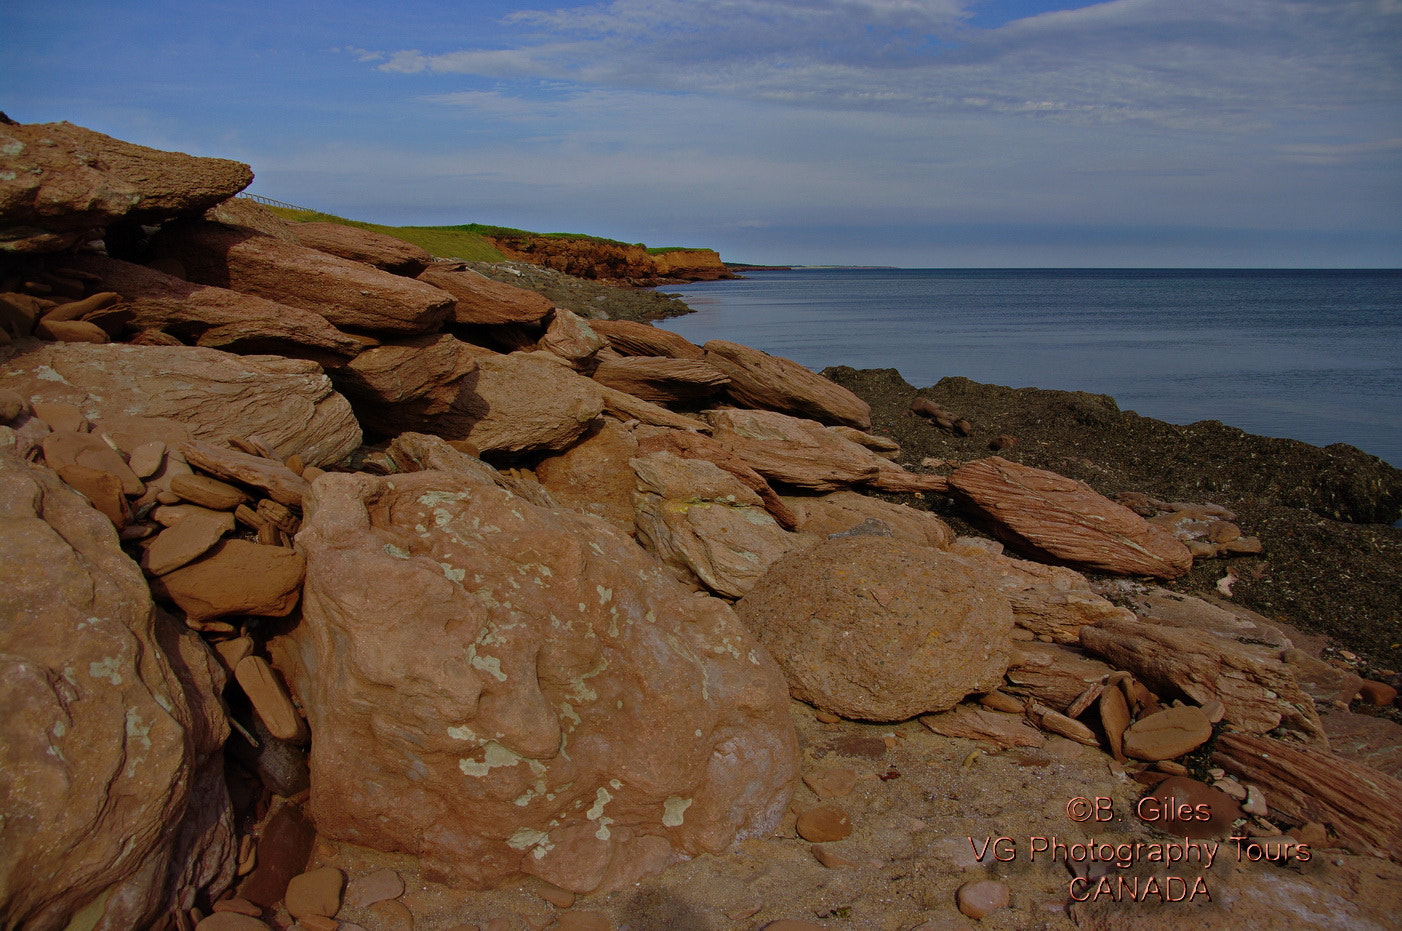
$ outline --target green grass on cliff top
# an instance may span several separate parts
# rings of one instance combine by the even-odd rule
[[[393,227],[352,220],[325,213],[267,206],[274,214],[294,222],[334,222],[392,236],[419,246],[436,256],[469,261],[502,262],[507,258],[492,243],[489,238],[542,237],[559,238],[622,246],[638,245],[652,255],[688,250],[685,246],[648,248],[643,244],[631,244],[596,236],[568,233],[538,233],[506,227],[478,224],[466,224],[450,226],[415,226]]]

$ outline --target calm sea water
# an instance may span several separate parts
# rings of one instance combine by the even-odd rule
[[[1113,395],[1122,409],[1180,424],[1211,418],[1257,434],[1298,439],[1317,445],[1347,442],[1397,465],[1402,465],[1402,270],[1056,270],[804,269],[748,273],[747,279],[669,287],[698,312],[659,323],[698,343],[719,337],[763,349],[818,370],[841,363],[859,368],[896,367],[913,386],[926,387],[951,374],[1002,385],[1080,390]]]

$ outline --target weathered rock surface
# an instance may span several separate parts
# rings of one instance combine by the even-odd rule
[[[466,439],[485,454],[561,450],[575,442],[603,410],[603,399],[596,383],[559,365],[522,353],[478,356],[476,371],[458,383],[461,388],[450,409],[423,426],[423,430],[451,439]]]
[[[761,474],[772,480],[815,491],[834,491],[870,481],[889,463],[857,444],[828,430],[816,421],[797,418],[771,411],[751,410],[721,410],[708,413],[715,440]]]
[[[65,258],[64,266],[98,276],[102,287],[121,294],[120,310],[131,313],[132,328],[161,330],[188,343],[244,354],[264,353],[331,363],[355,357],[363,348],[363,344],[335,328],[321,314],[220,287],[191,283],[154,269],[96,254],[84,253]]]
[[[566,309],[556,307],[551,313],[546,332],[536,343],[536,348],[558,357],[577,370],[586,370],[594,365],[594,356],[603,348],[604,342],[585,319]]]
[[[110,523],[48,472],[0,454],[0,618],[0,702],[6,710],[0,729],[0,805],[5,841],[0,847],[0,913],[6,926],[56,930],[69,927],[85,909],[85,926],[107,930],[157,926],[169,912],[189,908],[203,888],[217,894],[231,880],[231,824],[220,749],[228,729],[218,697],[223,676],[207,649],[156,613],[138,567],[121,551]]]
[[[1211,761],[1242,781],[1260,786],[1270,800],[1271,810],[1299,825],[1315,822],[1326,825],[1346,846],[1358,852],[1402,862],[1402,781],[1329,753],[1270,738],[1227,732],[1219,737]]]
[[[132,144],[65,122],[26,125],[0,121],[0,252],[55,252],[83,242],[95,228],[107,226],[118,220],[147,223],[201,212],[248,186],[254,178],[249,166],[225,159],[201,158]]]
[[[691,402],[714,395],[730,382],[728,376],[704,361],[653,356],[626,356],[601,362],[592,375],[594,379],[608,386],[655,403]]]
[[[425,472],[391,477],[327,474],[314,482],[298,543],[309,557],[302,622],[277,648],[316,735],[311,757],[313,814],[322,835],[414,855],[456,882],[491,886],[525,872],[577,893],[620,888],[682,856],[723,849],[739,837],[762,836],[778,824],[796,777],[796,747],[779,670],[721,602],[690,595],[628,539],[588,516],[540,509],[474,476]]]
[[[820,421],[827,424],[841,424],[864,430],[871,428],[870,405],[847,390],[795,362],[728,341],[712,340],[704,345],[704,359],[732,379],[726,392],[741,405],[787,413]]]
[[[711,438],[695,432],[676,429],[659,430],[643,428],[638,430],[638,455],[644,455],[664,451],[685,458],[706,460],[728,472],[760,497],[768,511],[785,529],[793,529],[796,519],[789,507],[773,489],[762,475],[748,465],[730,449]]]
[[[291,224],[289,229],[293,237],[301,244],[345,259],[370,265],[391,273],[412,278],[418,276],[432,261],[432,256],[422,248],[392,236],[339,223],[316,221]]]
[[[1156,761],[1172,759],[1190,752],[1205,743],[1212,736],[1212,726],[1201,710],[1191,705],[1180,705],[1149,714],[1134,722],[1123,734],[1123,752],[1134,759]]]
[[[989,457],[961,467],[948,479],[955,495],[993,523],[996,531],[1014,543],[1066,562],[1118,573],[1174,578],[1190,570],[1193,558],[1186,548],[1169,534],[1151,525],[1134,512],[1103,497],[1084,484],[1047,471],[1031,468],[997,457]]]
[[[428,430],[438,416],[453,409],[461,396],[472,390],[463,380],[477,370],[476,352],[450,334],[416,336],[366,350],[347,365],[331,371],[332,380],[353,404],[362,423],[373,431],[389,435],[405,430]]]
[[[534,291],[492,280],[460,263],[439,263],[430,266],[418,276],[419,280],[447,292],[456,300],[451,319],[458,324],[490,325],[516,323],[534,323],[543,319],[553,308],[553,302]]]
[[[221,224],[202,222],[165,228],[153,244],[159,256],[180,262],[189,281],[235,290],[319,314],[335,326],[356,331],[392,333],[419,333],[434,329],[452,314],[453,297],[435,287],[288,241]]]
[[[268,356],[240,356],[196,347],[54,344],[28,342],[0,348],[0,384],[30,398],[76,404],[95,422],[125,416],[166,419],[185,425],[198,438],[218,443],[230,436],[259,436],[281,455],[299,454],[308,465],[336,463],[360,444],[360,430],[347,400],[333,391],[329,380],[314,363]]]
[[[677,571],[684,581],[698,582],[721,597],[738,598],[748,592],[774,562],[798,545],[797,538],[783,530],[765,509],[762,499],[727,471],[705,460],[682,458],[667,452],[657,452],[630,462],[638,481],[634,502],[639,542],[662,562]]]
[[[870,720],[901,720],[954,707],[967,694],[995,689],[1007,666],[1012,610],[984,572],[938,550],[913,547],[887,537],[862,536],[832,539],[777,561],[736,607],[737,614],[778,660],[796,698],[845,717]]]
[[[866,520],[877,520],[889,527],[895,537],[917,545],[946,550],[955,540],[954,533],[945,522],[933,514],[900,504],[894,504],[851,491],[840,491],[820,496],[783,496],[783,502],[797,518],[795,530],[824,536],[846,532]]]
[[[1050,643],[1027,642],[1017,644],[1011,653],[1006,673],[1007,683],[1004,690],[1019,696],[1038,700],[1058,711],[1064,710],[1090,687],[1103,681],[1113,670],[1105,663],[1087,656],[1075,646]]]
[[[638,443],[632,432],[612,418],[602,418],[586,437],[562,453],[543,459],[534,470],[541,483],[564,505],[608,520],[626,532],[634,530],[634,512],[633,497],[636,481],[632,470],[622,467],[638,454]]]
[[[305,565],[303,557],[293,549],[258,544],[236,539],[226,539],[214,546],[204,557],[157,579],[152,589],[169,598],[183,610],[190,621],[198,622],[234,615],[284,617],[296,607]]]
[[[977,740],[990,743],[1001,750],[1022,746],[1041,747],[1045,742],[1045,738],[1041,732],[1027,724],[1021,715],[1000,712],[965,704],[961,704],[946,712],[920,716],[920,722],[929,729],[944,736]]]
[[[594,330],[606,339],[610,347],[625,356],[661,356],[675,359],[700,360],[705,355],[702,349],[679,335],[650,325],[629,320],[595,320],[590,322]]]
[[[1163,619],[1132,620],[1108,618],[1080,630],[1080,641],[1086,649],[1105,657],[1118,668],[1132,672],[1161,694],[1182,694],[1200,704],[1216,699],[1224,704],[1226,720],[1248,734],[1263,734],[1282,726],[1309,740],[1325,740],[1313,702],[1301,689],[1290,666],[1281,659],[1281,651],[1210,634],[1197,626],[1175,624]]]
[[[180,450],[189,464],[217,478],[240,483],[263,490],[270,498],[279,503],[300,508],[309,486],[306,480],[278,461],[199,441],[183,444]]]

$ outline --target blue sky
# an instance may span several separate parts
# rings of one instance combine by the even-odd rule
[[[726,259],[769,263],[934,266],[1402,266],[1402,0],[984,0],[609,0],[585,4],[481,2],[5,0],[0,5],[0,108],[21,122],[69,121],[142,144],[247,161],[257,174],[252,192],[352,217],[394,224],[484,223],[588,233],[650,244],[715,246]]]

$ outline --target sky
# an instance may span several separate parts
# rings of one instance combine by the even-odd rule
[[[246,161],[257,175],[250,192],[352,218],[397,225],[481,222],[536,230],[581,232],[650,245],[716,247],[727,261],[779,264],[872,264],[914,267],[1402,267],[1402,0],[807,0],[401,1],[0,0],[0,109],[19,122],[68,121],[139,144]]]

